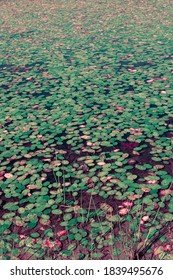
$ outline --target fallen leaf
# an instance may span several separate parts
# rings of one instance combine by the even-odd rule
[[[127,208],[123,208],[118,211],[119,215],[126,215],[129,211],[129,209]]]
[[[14,176],[10,173],[6,173],[5,172],[4,177],[8,179],[13,177]]]

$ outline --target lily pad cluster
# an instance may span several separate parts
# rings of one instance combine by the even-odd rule
[[[173,213],[173,80],[172,31],[170,1],[159,0],[156,7],[154,1],[147,3],[132,1],[129,10],[124,2],[116,1],[116,9],[114,8],[115,1],[69,1],[65,4],[61,1],[50,2],[45,0],[40,4],[37,0],[27,4],[22,1],[13,1],[13,5],[7,2],[2,4],[2,50],[0,103],[1,107],[0,126],[0,199],[1,206],[0,229],[1,235],[0,256],[5,259],[98,259],[135,258],[135,250],[152,254],[158,258],[171,258],[173,247],[170,243],[172,237],[165,233],[164,246],[155,247],[154,239],[162,227],[172,229]],[[130,255],[123,249],[130,246],[131,250]],[[147,251],[143,246],[148,244]]]

